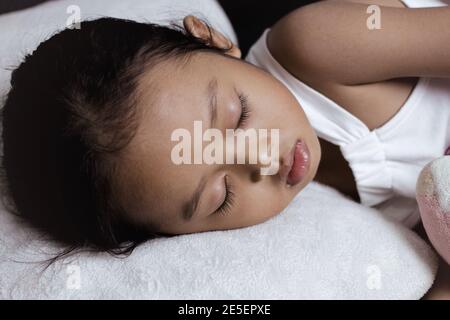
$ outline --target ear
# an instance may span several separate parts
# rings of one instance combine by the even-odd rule
[[[221,33],[213,28],[206,25],[203,21],[192,15],[187,15],[183,20],[185,30],[195,37],[203,39],[209,46],[213,46],[219,48],[229,48],[225,53],[229,55],[239,59],[241,58],[241,52],[239,48],[235,46],[231,40],[226,37]]]

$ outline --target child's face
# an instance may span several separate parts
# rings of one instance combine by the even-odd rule
[[[301,107],[286,87],[271,75],[254,66],[240,60],[206,52],[196,53],[185,66],[177,62],[163,63],[146,74],[140,82],[140,126],[135,136],[126,150],[121,173],[121,190],[126,209],[138,223],[157,225],[161,233],[178,234],[215,230],[239,228],[260,223],[281,212],[289,203],[315,176],[321,156],[320,144]],[[285,159],[298,139],[302,139],[307,145],[310,152],[310,165],[306,175],[297,185],[289,186],[279,173],[272,175],[260,175],[261,164],[206,164],[175,164],[172,159],[172,149],[180,142],[170,140],[175,129],[185,128],[192,138],[192,155],[194,148],[194,121],[201,120],[203,132],[210,126],[210,119],[208,86],[215,77],[217,81],[217,114],[213,127],[221,130],[225,138],[225,129],[235,129],[241,114],[241,104],[237,93],[242,93],[248,97],[249,115],[244,129],[279,129],[279,160]],[[183,215],[200,183],[204,184],[197,207],[190,220],[183,219]],[[225,176],[234,196],[233,202],[225,215],[215,211],[223,204],[226,193]],[[204,149],[211,142],[203,142]]]

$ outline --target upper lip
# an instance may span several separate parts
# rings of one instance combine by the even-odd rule
[[[279,174],[283,181],[287,183],[287,178],[292,168],[294,160],[294,154],[296,146],[298,140],[296,140],[289,152],[282,157],[280,162]]]

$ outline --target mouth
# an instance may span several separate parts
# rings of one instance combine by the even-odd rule
[[[296,185],[300,183],[304,178],[309,170],[310,162],[310,152],[306,143],[302,140],[297,140],[289,153],[286,158],[283,159],[283,164],[280,170],[280,175],[287,185],[291,187]]]

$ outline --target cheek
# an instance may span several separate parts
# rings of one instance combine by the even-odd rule
[[[277,86],[271,90],[259,93],[258,102],[257,106],[259,106],[258,114],[260,114],[264,119],[274,127],[282,127],[284,124],[293,122],[302,123],[305,116],[301,107],[294,96],[289,92]]]
[[[287,192],[283,192],[282,187],[275,185],[270,185],[269,181],[260,182],[260,185],[256,185],[245,188],[245,193],[241,195],[240,208],[239,210],[242,214],[242,222],[245,224],[254,224],[263,222],[272,217],[280,213],[289,203],[291,199]]]

